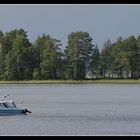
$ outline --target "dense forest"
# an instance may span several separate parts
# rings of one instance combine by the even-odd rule
[[[103,44],[101,51],[99,51],[98,46],[94,44],[93,39],[88,32],[84,32],[80,31],[69,33],[68,38],[67,45],[62,52],[61,46],[62,47],[61,41],[46,34],[37,37],[36,41],[32,44],[28,38],[27,33],[24,29],[15,29],[11,31],[4,33],[0,30],[0,80],[31,80],[35,79],[40,80],[57,79],[61,79],[65,80],[70,79],[76,80],[95,79],[117,79],[132,78],[136,79],[140,78],[140,36],[136,37],[132,35],[127,38],[118,37],[115,42],[112,43],[109,39]]]

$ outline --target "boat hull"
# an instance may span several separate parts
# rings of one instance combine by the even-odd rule
[[[0,109],[0,115],[21,115],[25,114],[26,115],[28,111],[27,109],[13,108],[8,108],[6,109]]]

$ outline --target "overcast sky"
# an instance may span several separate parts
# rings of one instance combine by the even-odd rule
[[[81,5],[76,4],[74,5],[69,4],[69,5],[64,4],[60,5],[60,4],[56,5],[52,4],[52,5],[47,4],[39,5],[36,4],[32,5],[27,4],[25,5],[4,5],[0,4],[0,31],[6,32],[12,30],[16,28],[22,28],[28,31],[28,36],[31,42],[34,42],[37,38],[38,35],[42,35],[44,33],[49,34],[53,37],[61,40],[64,48],[67,43],[67,37],[71,32],[80,31],[84,31],[88,32],[93,38],[93,44],[97,44],[99,48],[102,48],[103,43],[108,39],[114,42],[119,37],[117,36],[127,37],[131,35],[135,35],[136,36],[140,35],[140,5],[129,5],[131,4],[125,5],[113,5],[109,4],[101,5],[92,4],[88,5],[81,4]]]

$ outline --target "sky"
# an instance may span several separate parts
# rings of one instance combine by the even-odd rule
[[[38,35],[42,35],[44,33],[48,34],[57,39],[61,40],[63,45],[62,50],[67,44],[67,40],[68,35],[72,32],[81,31],[88,32],[93,39],[93,44],[97,44],[100,50],[103,46],[104,42],[109,38],[114,43],[118,37],[121,36],[125,38],[131,35],[135,35],[137,37],[140,33],[140,5],[138,4],[110,4],[71,4],[15,4],[17,5],[11,4],[4,4],[6,5],[0,4],[0,30],[4,32],[8,32],[14,29],[22,28],[26,31],[31,42],[33,42],[37,39]]]

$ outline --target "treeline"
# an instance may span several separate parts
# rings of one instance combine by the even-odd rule
[[[49,35],[43,34],[42,36],[38,36],[35,42],[31,43],[27,36],[27,32],[23,29],[16,29],[9,32],[4,33],[0,30],[0,80],[31,80],[35,79],[39,80],[58,79],[68,79],[79,80],[90,79],[109,78],[107,79],[116,78],[140,78],[140,35],[136,39],[134,35],[124,39],[120,36],[114,44],[109,39],[105,42],[101,51],[99,51],[98,46],[93,43],[93,38],[86,32],[78,31],[80,32],[73,32],[68,35],[68,41],[63,52],[61,48],[62,45],[60,40],[54,38]]]

